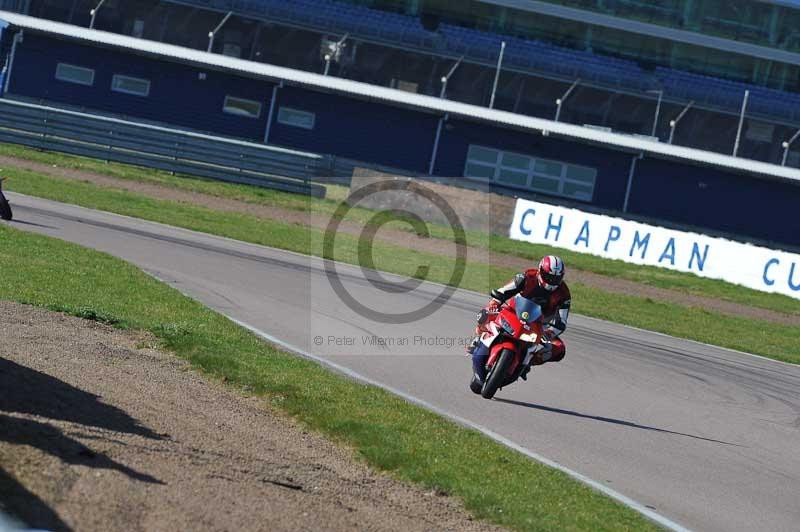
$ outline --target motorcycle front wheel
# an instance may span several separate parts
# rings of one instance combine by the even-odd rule
[[[506,381],[508,373],[508,369],[512,364],[515,354],[512,350],[504,349],[501,353],[488,375],[481,391],[482,398],[491,399],[497,391]]]

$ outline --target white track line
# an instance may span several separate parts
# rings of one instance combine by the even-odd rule
[[[233,322],[255,334],[265,340],[303,357],[314,361],[348,377],[367,384],[378,387],[402,398],[410,403],[415,404],[446,418],[462,426],[474,429],[494,440],[543,464],[558,470],[632,509],[665,528],[677,532],[690,532],[688,529],[650,509],[638,502],[588,477],[534,452],[483,426],[446,411],[432,404],[392,387],[364,376],[344,366],[335,363],[299,348],[228,315],[221,313]]]

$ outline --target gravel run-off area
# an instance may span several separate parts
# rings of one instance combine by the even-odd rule
[[[263,530],[347,530],[458,531],[491,530],[490,525],[472,519],[458,501],[438,492],[428,492],[367,468],[349,449],[336,445],[273,410],[263,398],[246,397],[191,370],[186,362],[155,348],[155,340],[144,333],[118,330],[98,323],[9,302],[0,302],[0,509],[35,528],[88,531]]]

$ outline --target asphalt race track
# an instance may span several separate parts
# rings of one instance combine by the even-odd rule
[[[471,370],[460,343],[470,332],[475,312],[487,297],[459,290],[445,306],[417,323],[392,325],[364,318],[343,304],[332,288],[321,260],[9,193],[17,219],[15,228],[46,234],[110,253],[131,262],[215,309],[298,349],[321,357],[491,431],[617,491],[686,528],[711,531],[800,530],[800,367],[794,366],[574,315],[565,338],[568,350],[565,362],[534,369],[528,380],[498,392],[496,401],[483,401],[466,388]],[[385,293],[380,282],[370,283],[358,268],[338,265],[338,277],[344,288],[366,306],[385,312],[409,312],[428,304],[443,288],[429,283],[407,293]]]

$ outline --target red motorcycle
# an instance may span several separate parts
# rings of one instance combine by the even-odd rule
[[[487,327],[488,331],[483,334],[480,341],[490,348],[490,355],[486,365],[486,377],[483,384],[474,376],[469,386],[475,394],[480,393],[483,398],[491,399],[498,390],[513,383],[527,374],[534,354],[542,347],[543,339],[542,309],[538,303],[518,295],[502,305],[499,312]]]

